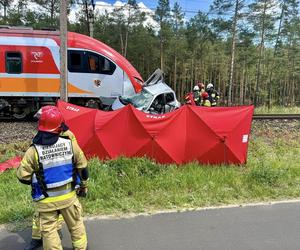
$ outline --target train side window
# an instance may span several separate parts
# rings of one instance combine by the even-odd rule
[[[89,53],[88,56],[88,64],[90,72],[95,73],[99,73],[99,59],[98,55],[93,54]]]
[[[100,56],[100,73],[105,74],[112,75],[114,72],[116,68],[116,66],[113,62],[106,58],[102,56]]]
[[[7,52],[6,55],[6,71],[7,73],[18,74],[22,73],[22,56],[20,52]]]
[[[71,72],[92,73],[104,74],[108,75],[112,75],[116,69],[116,65],[111,61],[105,57],[95,53],[86,51],[73,50],[69,50],[68,53],[68,70]]]
[[[71,72],[86,72],[87,70],[84,63],[84,51],[69,50],[68,53],[68,70]]]
[[[88,52],[87,55],[87,61],[89,72],[94,73],[102,74],[111,75],[113,74],[116,68],[116,65],[111,61],[105,57],[101,55],[92,52]]]

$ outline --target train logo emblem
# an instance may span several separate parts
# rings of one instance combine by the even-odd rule
[[[41,63],[43,62],[42,58],[43,56],[43,52],[37,51],[33,51],[32,53],[31,51],[32,58],[31,62],[34,63]]]

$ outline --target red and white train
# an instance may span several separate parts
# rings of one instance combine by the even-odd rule
[[[0,28],[0,115],[4,116],[8,114],[13,115],[15,118],[22,119],[39,109],[40,106],[54,103],[60,94],[60,39],[58,31],[54,31],[23,29],[18,29],[6,27],[7,28]],[[121,95],[131,95],[140,91],[142,88],[143,79],[134,67],[120,54],[105,44],[99,41],[84,35],[71,32],[68,32],[68,91],[69,101],[75,104],[95,107],[99,107],[111,104],[115,98]]]

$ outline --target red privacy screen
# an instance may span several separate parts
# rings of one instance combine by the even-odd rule
[[[249,137],[254,107],[250,106],[228,107],[216,107],[210,108],[185,105],[173,112],[161,115],[153,115],[144,113],[129,105],[119,110],[108,112],[82,107],[60,101],[56,104],[63,114],[66,123],[70,129],[76,136],[77,140],[87,157],[92,157],[96,156],[102,159],[112,159],[120,156],[133,157],[141,157],[146,156],[160,163],[170,163],[183,164],[194,161],[206,164],[242,164],[246,162]]]

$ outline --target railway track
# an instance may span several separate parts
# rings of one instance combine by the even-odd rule
[[[37,122],[32,120],[22,121],[13,121],[10,119],[0,119],[0,145],[3,144],[13,143],[19,141],[24,141],[32,139],[36,132],[37,126]],[[252,125],[253,131],[259,131],[268,128],[274,129],[282,131],[293,131],[299,135],[299,130],[300,126],[299,122],[300,118],[300,114],[288,114],[290,115],[282,114],[257,114],[253,116],[254,122]]]
[[[254,120],[265,120],[263,119],[270,120],[282,119],[289,120],[300,120],[300,114],[254,114],[253,117]],[[19,120],[15,118],[7,117],[0,117],[0,122],[32,122],[36,121],[35,119],[31,118],[30,118]]]
[[[282,119],[289,120],[300,120],[300,114],[254,114],[253,117],[254,120],[265,120],[263,119],[270,120]]]

